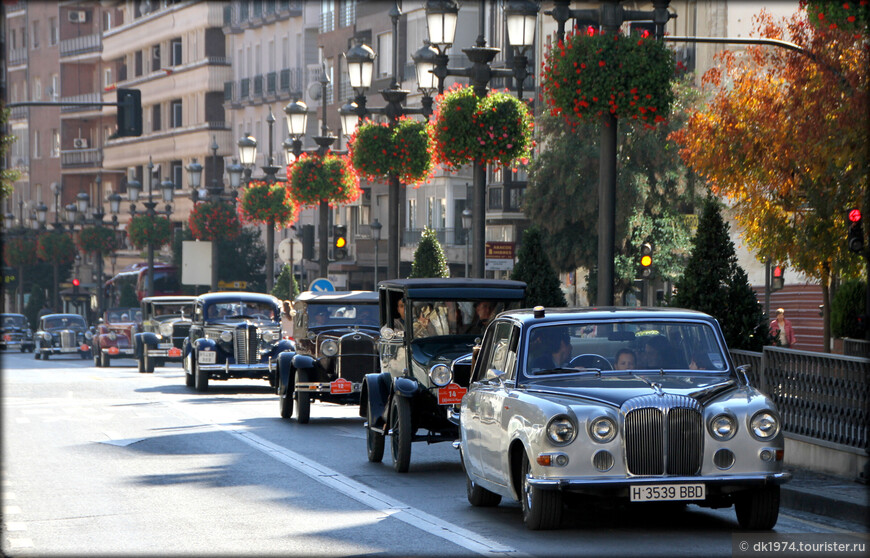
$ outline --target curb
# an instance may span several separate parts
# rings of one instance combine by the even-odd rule
[[[782,507],[864,525],[870,524],[870,515],[866,501],[867,495],[866,487],[856,483],[855,489],[865,498],[865,503],[830,496],[815,489],[796,486],[783,485],[781,489],[781,503]]]

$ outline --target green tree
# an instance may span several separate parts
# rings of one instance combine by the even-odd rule
[[[274,287],[271,294],[276,297],[282,300],[293,300],[300,292],[299,286],[293,273],[292,268],[289,264],[285,264],[275,283]]]
[[[859,322],[859,317],[866,313],[866,283],[858,280],[849,280],[840,286],[833,298],[831,312],[831,329],[833,337],[863,339],[865,335],[865,330]]]
[[[560,281],[543,248],[541,238],[543,233],[533,225],[524,232],[521,246],[518,255],[518,262],[511,275],[511,279],[523,281],[527,284],[526,302],[527,306],[566,307],[567,302],[560,287]]]
[[[426,226],[422,233],[421,239],[415,252],[412,264],[412,270],[409,278],[420,278],[441,277],[446,278],[450,276],[449,269],[446,256],[442,247],[437,238],[437,233],[432,229]]]
[[[705,204],[698,226],[690,257],[683,275],[676,283],[676,293],[670,305],[701,311],[711,315],[719,321],[729,348],[758,351],[771,342],[768,322],[754,292],[749,284],[746,272],[738,265],[734,245],[729,236],[729,226],[722,218],[718,201],[710,197]]]
[[[661,279],[674,280],[685,264],[684,253],[690,242],[689,224],[683,215],[692,211],[695,200],[693,185],[681,160],[675,143],[667,139],[668,134],[684,125],[686,108],[698,103],[699,93],[685,79],[674,83],[676,101],[669,121],[651,129],[632,121],[620,121],[616,213],[615,293],[624,293],[632,288],[642,242],[652,242],[656,247],[657,256],[655,272]],[[544,147],[530,166],[529,185],[525,194],[524,210],[529,219],[543,231],[542,244],[557,270],[566,271],[581,267],[593,271],[597,263],[598,221],[599,131],[600,121],[593,119],[572,129],[561,117],[545,116],[538,118],[539,141]]]
[[[29,299],[24,308],[23,314],[26,316],[32,327],[35,330],[38,324],[38,314],[46,301],[45,290],[37,284],[33,284],[31,290]]]
[[[16,170],[3,167],[0,171],[0,199],[7,199],[11,194],[14,187],[14,182],[20,178],[20,172]],[[9,150],[11,145],[17,138],[13,135],[2,134],[0,137],[0,159],[5,158]],[[6,130],[8,121],[9,111],[4,105],[0,110],[0,130]]]

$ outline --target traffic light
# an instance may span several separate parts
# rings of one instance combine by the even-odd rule
[[[641,249],[641,258],[640,260],[642,277],[646,278],[651,275],[651,268],[653,261],[652,257],[653,249],[651,243],[647,242],[642,244]]]
[[[784,267],[780,265],[774,266],[770,290],[772,292],[780,290],[784,287]]]
[[[334,225],[333,230],[333,258],[336,260],[341,260],[347,258],[348,254],[347,247],[347,226]]]
[[[131,89],[119,88],[117,91],[117,133],[112,137],[137,137],[142,135],[142,119],[141,92],[137,89]]]
[[[857,208],[853,208],[848,211],[848,230],[847,245],[849,250],[861,254],[864,249],[864,244],[863,223],[861,210]]]
[[[73,289],[73,293],[77,295],[79,291],[80,281],[78,278],[73,278],[72,281]]]
[[[302,259],[311,261],[314,260],[314,225],[302,225],[301,229],[302,255]]]

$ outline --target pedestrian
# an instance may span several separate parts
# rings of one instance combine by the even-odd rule
[[[42,318],[44,315],[51,314],[55,313],[53,309],[50,305],[48,301],[45,301],[42,308],[39,310],[37,318]]]
[[[784,317],[784,308],[778,308],[776,312],[776,318],[770,322],[770,328],[771,333],[775,338],[780,346],[788,348],[792,347],[796,342],[795,336],[791,322]]]

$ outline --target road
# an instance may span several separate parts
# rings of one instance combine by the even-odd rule
[[[737,528],[733,510],[707,510],[691,506],[680,515],[648,507],[607,510],[575,507],[560,531],[530,532],[523,527],[519,503],[505,502],[493,509],[475,509],[466,502],[464,478],[456,451],[448,444],[414,444],[410,473],[401,475],[393,472],[388,450],[383,464],[367,463],[362,422],[356,408],[314,403],[310,425],[279,419],[277,398],[263,381],[211,382],[209,393],[197,393],[186,387],[181,367],[175,363],[150,374],[137,374],[134,360],[115,360],[110,368],[94,368],[91,361],[68,357],[36,362],[30,354],[2,353],[2,440],[3,554],[15,556],[76,555],[213,555],[218,554],[336,556],[388,555],[641,556],[732,556],[732,534]],[[865,528],[783,510],[776,531],[782,533],[850,533]]]

